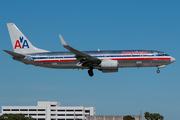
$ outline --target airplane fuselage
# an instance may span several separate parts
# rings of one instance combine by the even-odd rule
[[[84,51],[83,53],[90,55],[101,60],[117,60],[118,62],[118,67],[157,67],[163,65],[167,65],[171,63],[172,63],[174,58],[170,56],[163,52],[151,50],[117,50],[115,51]],[[85,69],[89,69],[89,67],[85,66],[81,65],[83,66],[78,65],[79,60],[77,58],[76,60],[75,54],[74,54],[70,52],[47,52],[43,53],[39,53],[31,54],[27,54],[25,58],[24,59],[14,58],[14,59],[25,63],[26,64],[31,64],[37,66],[45,67],[49,68],[68,69],[73,69],[78,68]],[[93,65],[94,68],[99,70],[102,68],[101,67],[98,63],[97,65]]]

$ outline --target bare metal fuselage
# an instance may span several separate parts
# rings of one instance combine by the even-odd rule
[[[147,50],[149,51],[143,50],[119,50],[115,51],[86,51],[82,53],[84,53],[92,56],[99,59],[104,60],[117,60],[118,62],[118,67],[156,67],[164,65],[167,65],[173,62],[173,58],[165,53],[159,51]],[[80,69],[78,68],[85,69],[89,69],[89,66],[85,64],[86,65],[79,66],[81,65],[78,65],[79,60],[77,58],[76,60],[75,54],[74,54],[70,52],[47,52],[45,53],[41,53],[29,54],[28,53],[24,59],[16,57],[15,60],[20,61],[26,64],[31,64],[37,66],[50,68],[65,69],[76,69],[74,68]],[[94,69],[101,69],[101,64],[95,64],[93,65]]]

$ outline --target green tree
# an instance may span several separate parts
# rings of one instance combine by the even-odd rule
[[[33,118],[31,117],[25,117],[24,114],[4,114],[0,116],[0,120],[33,120]]]
[[[144,117],[148,120],[150,120],[150,113],[149,112],[145,112],[144,115]]]
[[[160,116],[159,119],[162,120],[165,118],[162,116]]]
[[[158,113],[152,113],[146,112],[145,111],[144,116],[147,120],[163,120],[165,118],[163,116]]]
[[[154,114],[150,113],[149,116],[150,120],[156,120],[153,118],[155,118]]]
[[[123,120],[135,120],[135,118],[129,115],[125,116],[124,115]]]

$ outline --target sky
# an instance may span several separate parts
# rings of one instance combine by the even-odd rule
[[[60,102],[62,106],[76,106],[95,107],[96,111],[96,115],[131,115],[139,115],[141,110],[143,115],[145,112],[158,113],[164,116],[164,120],[176,120],[180,119],[180,87],[179,64],[180,40],[180,1],[176,0],[153,0],[149,1],[139,0],[91,0],[87,1],[83,0],[52,0],[30,0],[20,0],[16,1],[12,0],[0,0],[0,33],[1,37],[0,52],[1,59],[0,60],[0,106],[36,106],[38,101],[56,101]],[[10,55],[1,50],[5,49],[13,51],[12,46],[7,28],[7,23],[14,23],[23,33],[33,45],[39,48],[54,52],[59,51],[68,51],[62,45],[58,36],[60,33],[69,45],[81,51],[99,50],[132,50],[136,49],[149,50],[155,50],[162,51],[176,58],[176,62],[169,65],[166,68],[162,68],[159,74],[156,73],[157,67],[145,68],[119,68],[119,72],[115,73],[104,73],[94,69],[94,77],[89,77],[87,70],[59,69],[51,69],[26,65],[20,62],[13,60]]]

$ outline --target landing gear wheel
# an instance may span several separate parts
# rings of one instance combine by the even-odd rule
[[[157,73],[160,73],[160,70],[158,68]]]
[[[89,72],[88,73],[91,78],[94,74],[92,69],[91,69],[87,71]]]

